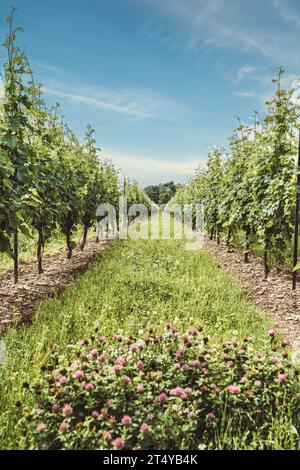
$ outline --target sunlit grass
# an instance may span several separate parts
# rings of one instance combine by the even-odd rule
[[[133,334],[150,327],[160,332],[166,322],[171,322],[181,328],[203,324],[215,341],[221,343],[226,338],[236,335],[241,338],[251,335],[255,336],[258,343],[265,334],[269,323],[258,311],[248,304],[241,290],[231,278],[220,269],[210,253],[203,250],[193,251],[185,251],[185,240],[129,240],[116,243],[104,252],[100,261],[94,263],[84,275],[76,280],[63,294],[42,303],[37,310],[32,324],[21,328],[8,331],[4,339],[7,347],[7,363],[0,367],[1,374],[0,395],[0,436],[1,448],[22,448],[22,437],[17,425],[18,413],[15,403],[21,399],[22,404],[31,402],[31,397],[22,387],[22,382],[30,382],[39,376],[41,365],[46,363],[52,347],[57,344],[63,353],[68,354],[68,345],[93,334],[95,326],[99,324],[101,333],[107,335],[117,332]]]

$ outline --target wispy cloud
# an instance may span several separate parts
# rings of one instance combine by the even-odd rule
[[[170,21],[176,21],[178,27],[173,35],[173,41],[181,48],[183,44],[188,49],[197,52],[204,47],[228,48],[231,52],[239,51],[253,55],[258,55],[274,64],[293,65],[299,65],[299,57],[291,53],[291,49],[287,47],[288,37],[284,42],[278,32],[272,32],[258,23],[251,22],[245,13],[246,2],[239,0],[232,0],[228,1],[222,0],[163,0],[138,0],[156,7],[157,13]],[[299,18],[288,9],[283,1],[275,0],[270,0],[285,19],[298,23]]]
[[[82,87],[79,89],[68,89],[68,91],[63,87],[44,87],[43,91],[48,95],[64,98],[73,102],[77,102],[83,105],[104,109],[108,111],[124,114],[138,118],[165,118],[181,107],[172,100],[165,97],[159,93],[151,90],[144,90],[132,88],[116,89],[111,89],[103,87]]]
[[[238,91],[234,93],[235,95],[236,96],[244,98],[255,98],[256,96],[257,95],[253,92],[249,91]]]
[[[289,23],[293,24],[298,28],[300,28],[300,16],[296,14],[296,13],[288,4],[287,0],[271,0],[271,3],[281,18]]]
[[[248,65],[244,65],[236,69],[227,71],[225,72],[224,77],[225,79],[230,81],[235,84],[238,84],[245,79],[252,80],[256,79],[257,74],[259,69],[255,66]]]

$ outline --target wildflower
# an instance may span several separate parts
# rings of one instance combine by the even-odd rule
[[[275,331],[271,329],[271,330],[268,331],[268,335],[270,338],[274,338],[276,336],[276,332]]]
[[[123,425],[127,425],[132,424],[132,420],[130,416],[126,415],[124,415],[121,422],[122,422]]]
[[[97,410],[93,410],[91,414],[93,418],[94,416],[96,419],[99,415],[99,412]]]
[[[196,337],[198,334],[198,330],[195,328],[190,329],[188,330],[188,334],[193,337]]]
[[[115,335],[114,337],[115,341],[121,342],[122,340],[122,336],[120,335]]]
[[[287,376],[284,374],[279,374],[278,377],[279,382],[282,383],[286,383],[287,381]]]
[[[114,448],[119,450],[123,448],[125,445],[125,440],[123,438],[119,437],[117,438],[113,441],[113,444]]]
[[[148,419],[148,420],[152,421],[154,419],[154,415],[152,413],[148,413],[147,417]]]
[[[87,383],[84,388],[86,389],[84,390],[91,391],[95,388],[94,387],[93,384],[89,383]]]
[[[114,367],[114,371],[116,375],[119,375],[121,371],[121,369],[122,369],[120,365],[115,365]]]
[[[198,368],[201,366],[201,362],[198,360],[193,360],[192,362],[192,366]]]
[[[142,433],[146,433],[150,430],[150,426],[146,423],[143,423],[140,428],[140,432]]]
[[[244,384],[248,382],[248,379],[246,377],[242,377],[240,381],[241,384]]]
[[[158,398],[160,403],[162,403],[166,402],[168,398],[166,394],[165,393],[161,393]]]
[[[73,369],[77,369],[78,368],[78,364],[76,363],[72,363],[70,367]]]
[[[138,369],[142,369],[144,365],[143,361],[141,360],[140,359],[137,363],[137,367]]]
[[[46,427],[47,426],[43,423],[40,423],[37,427],[37,431],[41,433],[45,431]]]
[[[120,357],[116,359],[115,364],[115,365],[124,366],[126,363],[126,359],[122,356],[120,356]]]
[[[131,380],[128,376],[124,376],[122,380],[123,381],[123,385],[126,386],[130,384]]]
[[[241,391],[239,387],[235,385],[231,385],[228,387],[228,391],[232,394],[236,395],[240,393]]]
[[[53,404],[52,407],[52,413],[56,413],[55,414],[59,412],[60,408],[58,404]]]
[[[257,380],[254,382],[254,386],[258,388],[261,388],[262,385],[261,381]]]
[[[172,328],[172,324],[171,323],[167,323],[165,326],[165,327],[167,330],[171,330]]]
[[[185,350],[183,349],[179,349],[176,354],[176,359],[177,357],[179,358],[183,357],[185,354]]]
[[[254,338],[249,336],[250,337],[247,337],[246,341],[249,343],[253,343]]]
[[[106,355],[107,354],[104,353],[100,354],[99,358],[98,359],[98,360],[100,363],[104,363],[106,359]]]
[[[58,381],[60,385],[66,385],[68,381],[67,377],[65,376],[61,376]]]
[[[80,379],[84,377],[84,373],[83,371],[79,369],[80,370],[76,370],[73,375],[73,378],[78,379]]]
[[[114,427],[116,423],[116,418],[114,416],[110,416],[109,422],[109,426],[112,427]],[[100,419],[100,416],[99,417]]]
[[[187,394],[186,394],[185,390],[180,387],[177,387],[175,388],[170,391],[170,395],[182,398],[182,399],[186,399],[187,398]]]
[[[106,442],[110,442],[112,440],[112,436],[110,432],[106,431],[104,431],[102,436],[104,441]]]
[[[64,433],[68,431],[69,429],[69,424],[64,421],[60,424],[59,429],[59,431],[60,433]]]
[[[97,358],[99,354],[99,353],[97,349],[92,349],[90,354],[92,354],[90,355],[94,358]]]
[[[138,348],[139,347],[135,344],[134,344],[130,346],[130,351],[134,353],[137,352]]]
[[[227,368],[232,368],[234,366],[234,362],[232,361],[228,361],[227,364]]]
[[[72,414],[73,410],[72,406],[70,404],[66,403],[65,403],[63,407],[63,414],[66,416],[70,416]]]
[[[185,373],[186,372],[190,371],[191,368],[190,367],[188,364],[184,364],[182,367],[182,369]]]
[[[100,343],[104,344],[106,340],[107,339],[103,336],[100,336],[98,340]]]
[[[141,384],[140,383],[137,387],[137,392],[142,393],[146,390],[145,389],[143,385]]]
[[[188,387],[184,389],[184,392],[188,395],[192,393],[193,392],[192,388]]]

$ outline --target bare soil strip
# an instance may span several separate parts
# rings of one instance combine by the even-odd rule
[[[249,264],[245,264],[241,253],[237,251],[229,253],[225,243],[221,241],[220,245],[206,238],[204,247],[213,252],[219,263],[226,271],[230,273],[241,286],[250,302],[261,309],[271,318],[286,340],[294,350],[300,351],[300,288],[293,292],[292,287],[291,273],[277,273],[277,269],[272,269],[270,274],[268,280],[264,280],[264,275],[262,262],[260,258],[252,256]]]
[[[44,274],[38,275],[36,262],[29,262],[20,265],[20,283],[16,286],[13,285],[13,270],[7,270],[0,272],[0,335],[11,325],[18,325],[30,322],[34,311],[37,305],[40,301],[50,297],[62,291],[67,287],[77,274],[84,272],[90,264],[90,263],[98,258],[106,245],[111,242],[106,241],[98,243],[91,239],[87,243],[83,252],[78,248],[75,249],[71,260],[67,260],[65,250],[44,257]]]

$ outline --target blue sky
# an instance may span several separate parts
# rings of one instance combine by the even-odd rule
[[[300,0],[181,0],[52,0],[48,2],[39,0],[0,0],[0,33],[3,38],[7,28],[5,21],[12,4],[17,7],[16,23],[24,28],[24,32],[19,38],[19,44],[25,48],[38,79],[43,84],[47,103],[61,102],[61,110],[73,130],[82,138],[87,122],[96,128],[96,134],[103,156],[112,158],[121,173],[135,178],[143,185],[173,180],[184,181],[194,168],[205,161],[208,147],[212,145],[225,146],[235,124],[234,116],[238,115],[247,122],[255,109],[264,113],[264,102],[272,93],[273,69],[282,64],[286,70],[285,84],[290,85],[300,76]]]

